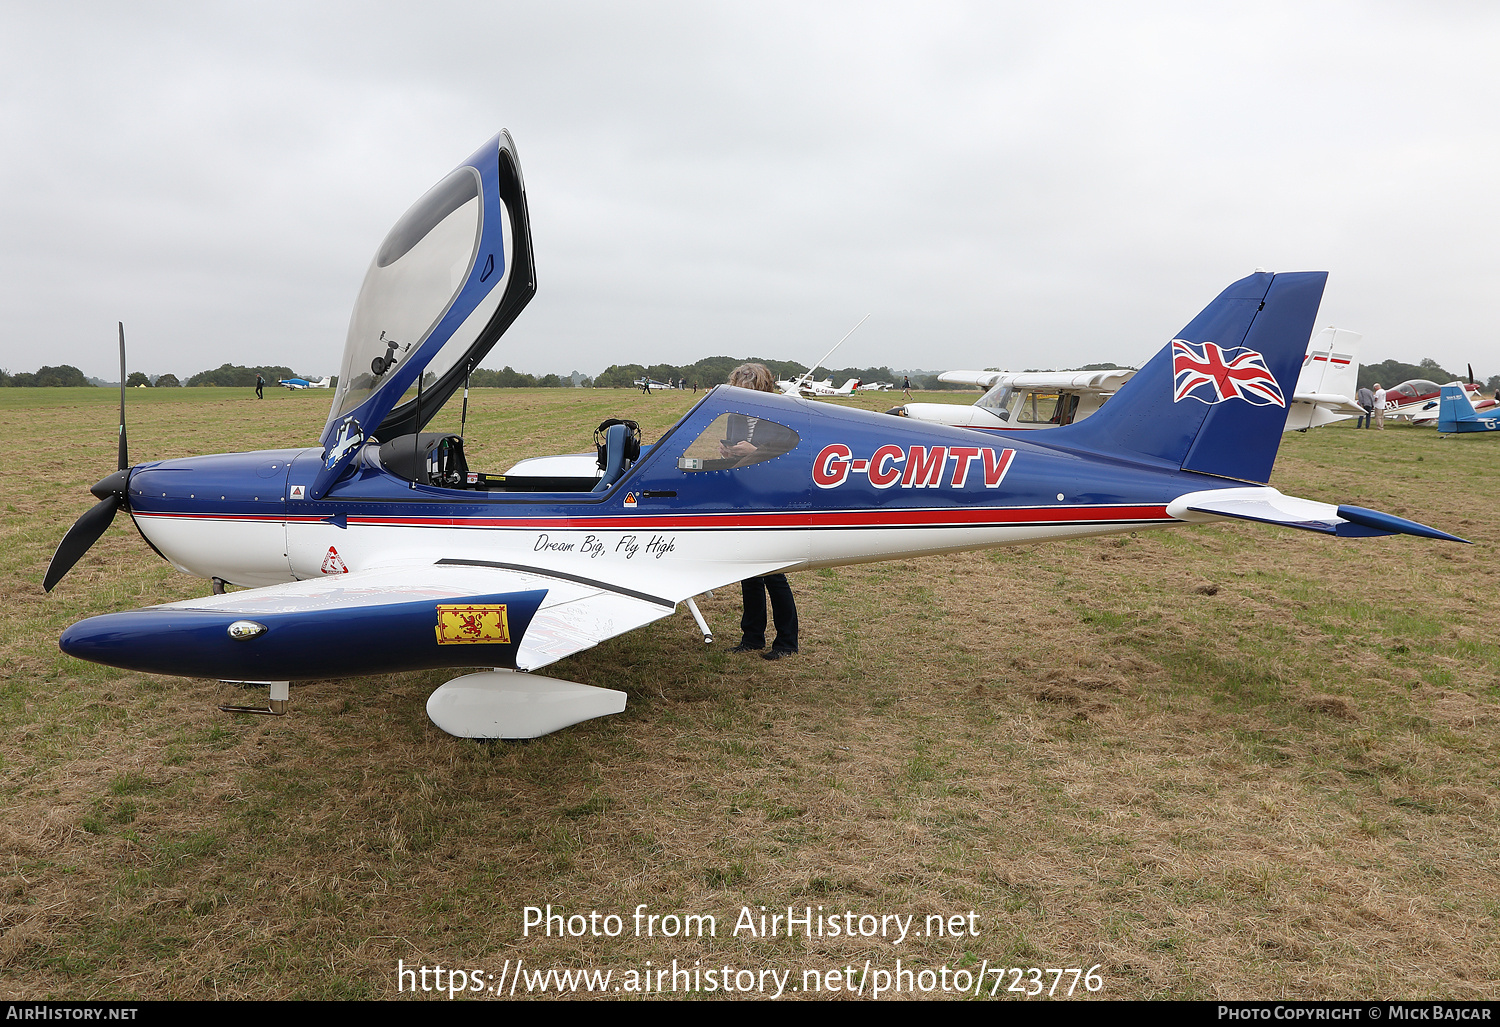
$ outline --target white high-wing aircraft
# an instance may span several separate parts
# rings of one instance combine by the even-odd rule
[[[1129,369],[1051,372],[949,371],[938,376],[942,382],[977,385],[988,390],[971,406],[936,403],[908,403],[889,412],[901,415],[961,427],[1009,431],[1052,428],[1081,421],[1099,410],[1136,372]],[[1361,334],[1331,327],[1323,329],[1309,343],[1283,431],[1302,430],[1364,413],[1355,401],[1358,374],[1357,347]]]
[[[1098,371],[1054,372],[951,371],[939,375],[939,380],[956,384],[974,384],[988,390],[971,406],[937,403],[908,403],[891,411],[912,418],[963,427],[998,430],[1021,430],[1047,428],[1074,423],[1091,415],[1136,373],[1132,369]]]

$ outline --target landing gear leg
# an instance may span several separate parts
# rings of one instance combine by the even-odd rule
[[[694,598],[689,598],[685,601],[688,608],[704,637],[705,644],[711,644],[713,640],[713,635],[704,618],[696,605]]]

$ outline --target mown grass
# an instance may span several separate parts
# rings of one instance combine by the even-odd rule
[[[394,998],[396,962],[498,970],[506,961],[627,969],[678,963],[792,970],[858,965],[1100,967],[1107,998],[1493,997],[1498,979],[1500,601],[1487,574],[1500,533],[1483,497],[1497,462],[1492,439],[1439,439],[1432,431],[1332,428],[1286,437],[1274,482],[1287,493],[1402,512],[1474,539],[1473,548],[1404,538],[1347,541],[1244,525],[1221,525],[821,571],[793,578],[804,629],[802,656],[774,664],[704,646],[685,613],[563,661],[552,673],[629,691],[627,712],[525,744],[479,744],[450,738],[429,725],[422,705],[444,672],[300,683],[286,719],[222,715],[215,705],[249,698],[232,685],[133,674],[69,660],[55,649],[61,628],[84,615],[203,594],[208,587],[163,565],[122,518],[50,597],[37,584],[54,547],[114,462],[114,395],[105,390],[0,390],[0,442],[8,453],[0,518],[0,733],[0,978],[13,998]],[[271,393],[259,404],[248,390],[132,390],[132,459],[311,444],[326,414],[328,393]],[[583,451],[604,416],[632,416],[655,438],[694,397],[601,390],[475,390],[467,433],[475,467],[498,470],[531,453]],[[729,933],[741,906],[881,913],[977,913],[978,938],[753,938]],[[569,912],[715,913],[717,938],[522,936],[522,907],[550,903]],[[700,604],[722,641],[732,639],[739,598],[733,587]],[[890,394],[854,401],[882,410]]]

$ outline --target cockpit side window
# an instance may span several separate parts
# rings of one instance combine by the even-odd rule
[[[800,442],[800,435],[791,428],[768,419],[735,413],[721,415],[688,446],[677,462],[681,471],[692,472],[736,469],[765,461],[789,452]]]
[[[1025,398],[1018,412],[1017,421],[1023,424],[1039,424],[1056,423],[1059,409],[1059,395],[1055,393],[1046,393],[1030,392]]]
[[[1010,415],[1009,406],[1013,393],[1010,384],[998,384],[990,388],[974,405],[988,410],[1003,420],[1008,420]]]

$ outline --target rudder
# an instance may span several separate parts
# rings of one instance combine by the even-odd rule
[[[1047,442],[1064,447],[1167,463],[1190,471],[1261,484],[1268,480],[1326,281],[1326,272],[1256,273],[1230,285],[1142,368],[1100,411],[1078,424],[1049,431]]]

